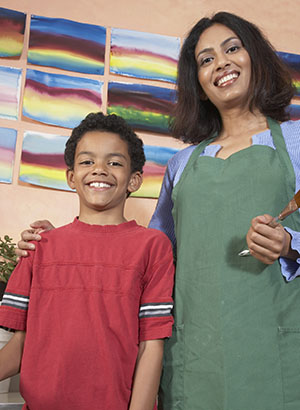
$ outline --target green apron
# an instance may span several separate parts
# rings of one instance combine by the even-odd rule
[[[288,283],[282,277],[279,261],[267,266],[252,257],[239,257],[238,253],[247,247],[245,238],[253,217],[266,213],[276,216],[295,194],[295,177],[279,124],[272,120],[268,120],[276,150],[267,146],[254,145],[235,153],[225,160],[218,158],[199,155],[212,140],[202,142],[197,146],[173,191],[173,213],[177,243],[177,261],[174,297],[175,301],[175,324],[172,338],[166,342],[163,374],[160,391],[160,409],[167,410],[300,410],[300,283],[298,279]],[[285,225],[295,230],[300,230],[300,220],[298,212],[287,218]]]

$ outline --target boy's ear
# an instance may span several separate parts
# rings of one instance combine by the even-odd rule
[[[75,188],[74,177],[74,171],[70,169],[67,169],[66,173],[66,177],[67,181],[68,184],[71,189],[77,189]]]
[[[141,172],[137,171],[132,174],[128,185],[127,191],[131,193],[134,192],[136,192],[140,187],[142,185],[143,179]]]

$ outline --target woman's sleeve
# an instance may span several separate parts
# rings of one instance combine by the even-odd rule
[[[296,183],[295,192],[297,192],[300,188],[300,142],[300,121],[288,121],[281,124],[282,130],[286,145],[288,153],[290,157],[291,162],[294,169]],[[285,258],[281,258],[279,259],[281,266],[282,274],[287,281],[291,281],[296,277],[300,276],[300,257],[295,261]],[[285,227],[285,229],[291,236],[291,248],[296,251],[300,254],[300,232],[292,230],[292,229]]]
[[[281,265],[281,268],[282,274],[288,282],[291,281],[297,277],[300,276],[300,256],[296,261],[286,258],[279,258],[279,261]],[[300,254],[300,232],[294,231],[287,227],[285,227],[285,229],[291,236],[291,248],[296,251]]]
[[[149,224],[149,227],[159,230],[163,232],[168,236],[171,241],[173,245],[173,249],[175,249],[176,241],[174,229],[174,223],[172,215],[173,203],[172,199],[173,181],[175,172],[173,169],[170,161],[165,173],[159,197],[157,205],[154,213]]]

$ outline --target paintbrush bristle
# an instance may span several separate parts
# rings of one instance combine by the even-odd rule
[[[299,209],[300,205],[300,190],[295,194],[294,198]]]

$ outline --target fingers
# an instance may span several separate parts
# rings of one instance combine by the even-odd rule
[[[55,227],[47,220],[39,220],[34,222],[30,225],[32,229],[28,229],[24,230],[21,234],[21,240],[17,244],[16,253],[18,258],[28,256],[28,250],[35,250],[35,245],[29,241],[40,241],[42,237],[38,234],[44,231],[49,231]]]
[[[35,245],[28,241],[37,241],[41,240],[41,236],[37,233],[41,230],[39,229],[26,229],[28,230],[24,230],[21,234],[21,239],[17,244],[16,253],[18,257],[19,258],[28,256],[28,254],[27,250],[33,250],[35,249]]]
[[[270,226],[270,223],[275,220],[272,216],[265,214],[266,215],[259,216],[253,219],[251,225],[247,235],[247,242],[249,250],[252,256],[253,256],[264,263],[271,264],[281,256],[284,248],[286,247],[286,233],[284,229],[281,225],[277,223],[273,225],[275,227]]]
[[[34,249],[34,246],[33,248],[29,248],[28,245],[32,245],[35,246],[32,244],[28,244],[27,241],[37,241],[41,240],[41,236],[38,234],[38,230],[32,229],[26,229],[28,230],[24,230],[21,234],[21,241],[18,242],[18,245],[21,249]],[[23,243],[25,247],[23,248],[22,247]],[[21,245],[20,247],[19,245],[20,243]]]
[[[46,220],[40,220],[36,221],[29,225],[34,229],[38,231],[36,232],[47,231],[53,229],[54,227],[50,221]]]

